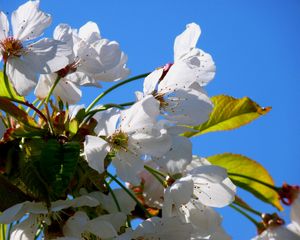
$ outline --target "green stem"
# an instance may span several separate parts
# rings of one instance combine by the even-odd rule
[[[79,128],[83,126],[86,123],[98,112],[104,111],[110,108],[116,107],[114,108],[124,109],[125,106],[130,106],[134,104],[136,102],[126,102],[128,103],[118,104],[106,104],[102,106],[101,107],[90,111],[85,115],[86,117],[84,121],[82,121],[82,122],[79,126]]]
[[[158,172],[154,171],[155,170],[151,168],[146,165],[144,165],[144,168],[152,175],[163,185],[161,186],[165,186],[164,182],[158,175],[157,177],[157,173]]]
[[[234,204],[254,214],[255,214],[260,217],[262,216],[262,213],[254,209],[253,209],[250,207],[244,204],[242,204],[236,201],[234,201]]]
[[[239,208],[235,206],[232,204],[229,205],[229,206],[234,209],[238,212],[244,216],[249,220],[258,228],[260,227],[259,221],[258,223],[254,218],[253,218],[245,212]]]
[[[4,71],[3,69],[4,82],[6,89],[7,90],[10,97],[10,98],[14,98],[13,93],[12,93],[9,85],[9,81],[6,73],[6,63],[5,61],[3,67]]]
[[[46,97],[45,101],[46,105],[49,101],[52,94],[60,79],[60,77],[58,76],[55,81],[48,93],[47,97]]]
[[[40,108],[43,104],[45,101],[45,99],[44,99],[40,100],[40,101],[36,108],[39,109],[40,109]],[[34,119],[36,115],[36,112],[34,112],[32,116]]]
[[[121,208],[117,199],[114,193],[112,188],[110,187],[109,183],[105,180],[104,179],[105,184],[112,196],[117,208],[119,212],[121,212]]]
[[[9,226],[7,234],[7,240],[10,240],[11,231],[13,226],[13,223],[10,223]]]
[[[228,172],[229,177],[230,176],[234,176],[243,178],[251,180],[261,184],[277,192],[281,189],[280,188],[264,182],[260,180],[253,178],[252,177],[240,174],[232,173]]]
[[[167,174],[162,172],[147,165],[144,165],[144,168],[148,170],[149,169],[162,177],[165,178],[167,177]]]
[[[107,175],[112,179],[127,193],[137,204],[145,213],[147,217],[151,218],[152,216],[147,210],[134,195],[134,194],[129,191],[115,176],[108,172],[107,171]]]
[[[54,128],[52,124],[51,119],[50,113],[48,107],[48,106],[45,102],[45,107],[48,119],[47,123],[48,122],[49,129],[52,135],[53,134],[54,136]]]
[[[137,80],[141,78],[143,78],[150,74],[151,73],[146,73],[128,79],[121,82],[109,88],[105,91],[103,92],[95,98],[93,102],[87,107],[86,112],[87,113],[96,105],[98,101],[104,97],[106,95],[115,89],[123,85],[133,81]]]
[[[44,121],[48,122],[47,121],[47,119],[45,115],[38,109],[32,104],[26,101],[26,102],[21,101],[21,100],[6,98],[7,100],[17,103],[24,105],[30,108],[35,111],[39,116],[40,114],[40,117],[44,119]]]
[[[1,231],[2,239],[5,240],[6,239],[6,235],[5,224],[1,224]]]
[[[39,100],[37,97],[31,104],[34,106]],[[30,107],[27,107],[26,111],[28,114],[31,109]]]

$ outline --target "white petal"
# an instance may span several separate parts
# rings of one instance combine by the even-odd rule
[[[87,42],[92,43],[96,41],[101,39],[100,32],[100,31],[96,23],[94,22],[89,21],[79,29],[79,34],[78,32],[79,37],[83,39],[83,40]]]
[[[169,120],[182,125],[199,125],[207,121],[211,112],[213,108],[213,104],[209,98],[205,93],[201,92],[191,89],[187,90],[183,89],[179,89],[174,91],[173,93],[168,95],[164,97],[165,101],[168,105],[162,109],[166,111],[165,116]]]
[[[3,136],[6,130],[6,128],[2,120],[0,118],[0,141]]]
[[[104,160],[108,152],[108,143],[102,139],[98,137],[92,136],[87,135],[85,138],[84,147],[84,151],[85,157],[90,167],[94,169],[100,173],[103,173],[105,169],[104,166]]]
[[[8,58],[6,72],[9,78],[17,92],[21,95],[26,95],[35,87],[36,83],[36,78],[35,74],[21,59],[17,58],[10,58],[9,60]]]
[[[57,76],[56,74],[41,74],[39,78],[39,80],[34,92],[34,93],[39,99],[43,99],[46,98],[51,88],[54,83]]]
[[[176,37],[174,44],[174,59],[175,61],[179,59],[187,53],[192,49],[195,48],[196,45],[201,33],[201,29],[200,29],[199,25],[198,25],[194,23],[191,23],[186,26],[186,30],[182,33]]]
[[[21,40],[31,40],[40,36],[44,31],[51,23],[51,16],[39,10],[39,1],[27,1],[26,3],[20,6],[17,10],[13,12],[11,17],[13,33],[14,38]]]
[[[92,45],[96,50],[98,52],[101,63],[103,66],[105,70],[105,71],[113,68],[117,66],[119,63],[120,62],[122,53],[120,49],[119,44],[115,41],[110,41],[106,39],[102,39],[102,40],[96,42]]]
[[[24,62],[26,62],[27,66],[37,73],[52,73],[57,71],[65,67],[69,62],[68,55],[72,54],[70,47],[66,44],[62,42],[52,39],[44,38],[30,45],[27,53],[23,57]]]
[[[0,12],[0,41],[1,41],[6,38],[8,37],[9,27],[9,23],[6,15],[1,11]]]
[[[20,223],[14,226],[11,234],[10,239],[17,240],[30,240],[34,239],[40,223],[38,221],[38,215],[34,215],[32,213],[27,219]]]
[[[199,49],[193,49],[191,52],[186,55],[182,61],[185,62],[194,74],[196,78],[196,82],[197,82],[201,85],[199,86],[204,86],[206,85],[214,78],[216,70],[216,67],[211,55]]]
[[[78,50],[74,51],[77,52],[77,58],[80,59],[80,64],[78,67],[78,71],[82,71],[88,74],[96,74],[101,73],[105,70],[99,58],[97,51],[92,47],[83,41],[80,41],[74,45],[74,48]]]
[[[251,239],[253,240],[298,240],[300,239],[299,235],[297,235],[289,230],[283,226],[279,226],[275,227],[270,227],[259,235],[259,236]]]
[[[204,158],[196,156],[197,155],[193,155],[193,158],[191,163],[186,167],[186,171],[190,171],[195,168],[203,166],[212,165],[209,161]]]
[[[113,226],[115,230],[119,231],[120,228],[125,225],[127,217],[125,213],[121,212],[117,212],[115,213],[102,215],[99,217],[97,219],[108,222]],[[116,198],[119,199],[122,201],[124,200],[121,198]]]
[[[110,109],[103,111],[97,112],[94,116],[94,117],[98,122],[98,123],[94,131],[99,136],[109,136],[113,134],[116,130],[118,121],[119,121],[120,115],[120,110],[116,108],[110,108]]]
[[[184,177],[175,181],[170,188],[170,195],[173,200],[174,203],[178,206],[186,203],[191,199],[193,192],[193,182],[191,178],[189,177]]]
[[[85,212],[79,211],[73,215],[73,216],[68,219],[63,228],[63,232],[65,236],[72,237],[76,237],[80,239],[81,237],[81,232],[82,234],[85,230],[85,226],[89,220],[89,218]]]
[[[194,227],[195,231],[196,231],[198,236],[205,237],[210,235],[216,231],[220,226],[221,222],[221,217],[217,212],[212,209],[214,208],[207,207],[199,203],[191,202],[190,202],[185,205],[180,207],[180,214],[184,217],[186,222],[190,222]]]
[[[95,79],[83,72],[77,71],[76,72],[69,74],[65,77],[67,80],[72,82],[76,84],[76,85],[85,86],[90,86],[101,87],[101,85]]]
[[[28,203],[29,202],[24,202],[22,203],[21,203],[14,205],[11,207],[5,210],[0,216],[0,223],[7,224],[9,224],[17,220],[18,220],[25,215],[27,210],[26,207],[26,203]]]
[[[64,103],[74,104],[78,102],[81,99],[82,93],[79,87],[74,84],[73,82],[68,81],[67,82],[65,78],[61,78],[58,83],[53,92],[53,95],[60,98]]]
[[[145,78],[143,87],[143,91],[145,95],[152,94],[154,90],[156,90],[158,82],[161,77],[163,73],[163,68],[162,68],[154,70],[152,73],[151,73]]]
[[[297,198],[296,198],[291,206],[291,211],[290,213],[291,217],[290,217],[293,222],[298,225],[299,229],[299,235],[300,233],[300,192],[299,190],[298,194]]]
[[[116,168],[117,175],[124,181],[128,182],[134,185],[139,185],[140,183],[140,179],[137,174],[143,169],[144,164],[139,155],[135,155],[134,153],[126,152],[122,150],[120,150],[117,154],[115,158],[113,159],[113,163]]]
[[[134,152],[142,154],[147,154],[156,157],[161,157],[171,148],[171,144],[172,142],[171,138],[167,133],[165,129],[159,129],[155,127],[149,128],[145,127],[145,128],[129,136],[128,145],[128,149],[133,151]]]
[[[153,123],[154,125],[159,114],[159,102],[152,96],[146,96],[145,98],[131,106],[130,108],[121,112],[121,118],[120,129],[125,132],[135,131],[136,130],[144,128],[149,128]]]
[[[58,40],[64,42],[68,42],[72,41],[72,31],[71,27],[67,24],[59,24],[55,29],[53,34],[53,38],[56,40]]]
[[[94,78],[98,80],[100,80],[106,82],[119,81],[117,80],[125,79],[130,73],[130,71],[127,67],[126,69],[127,55],[126,55],[122,52],[120,61],[118,65],[111,69],[105,70],[104,72],[97,74],[94,75]]]
[[[85,227],[85,230],[92,233],[93,234],[102,239],[110,239],[118,236],[117,232],[114,228],[111,223],[108,222],[103,220],[99,217],[100,218],[96,218],[88,222]]]
[[[194,194],[201,203],[208,206],[215,207],[223,207],[233,202],[234,200],[236,189],[235,185],[232,183],[230,179],[226,177],[226,170],[216,166],[203,166],[198,168],[194,169],[190,172],[192,176],[194,183]]]
[[[80,110],[85,108],[85,105],[83,104],[79,105],[70,105],[69,108],[69,116],[71,120],[75,118],[77,114]]]
[[[158,159],[156,159],[157,164],[162,167],[162,168],[167,170],[168,173],[172,174],[179,173],[183,172],[183,171],[188,164],[192,161],[192,144],[188,138],[177,136],[176,136],[172,138],[172,142],[171,149],[162,157]]]

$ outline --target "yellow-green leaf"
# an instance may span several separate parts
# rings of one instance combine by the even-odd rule
[[[26,112],[15,105],[9,100],[6,98],[0,97],[0,110],[1,110],[7,113],[11,116],[18,120],[20,124],[23,124],[32,127],[38,127],[38,126],[32,117],[29,116]]]
[[[24,97],[21,96],[17,94],[15,90],[10,82],[7,78],[5,80],[3,72],[0,72],[0,96],[3,97],[24,101]]]
[[[208,121],[200,125],[193,127],[193,131],[188,132],[184,133],[184,136],[189,137],[195,136],[203,134],[210,132],[230,130],[240,127],[249,123],[262,115],[268,113],[271,109],[271,107],[264,108],[259,106],[256,102],[252,101],[250,98],[246,97],[239,99],[234,98],[230,96],[222,95],[212,97],[211,99],[214,105],[213,110]]]
[[[220,154],[206,158],[213,164],[226,168],[229,176],[234,183],[239,187],[244,189],[263,201],[272,205],[279,210],[283,209],[280,203],[278,194],[275,190],[274,182],[272,178],[266,169],[259,163],[244,156],[237,154],[228,153]],[[268,185],[269,187],[265,186]]]
[[[3,224],[0,224],[0,230],[1,228],[0,236],[0,240],[6,240],[5,237],[7,229],[7,225]]]

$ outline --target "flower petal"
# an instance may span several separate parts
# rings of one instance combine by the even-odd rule
[[[23,56],[23,60],[27,65],[27,67],[38,73],[46,74],[55,72],[65,67],[69,62],[68,55],[72,54],[70,47],[66,44],[62,42],[52,39],[44,38],[30,45],[27,53]]]
[[[51,16],[39,10],[39,1],[27,1],[26,3],[20,6],[17,10],[13,12],[11,17],[13,33],[14,38],[18,39],[22,41],[31,40],[38,37],[43,34],[44,30],[51,24]]]
[[[116,130],[118,121],[119,121],[120,115],[120,110],[116,108],[111,108],[107,110],[99,112],[94,115],[94,117],[98,122],[98,123],[94,131],[99,136],[109,136],[113,134]]]
[[[0,41],[1,41],[8,37],[9,27],[9,23],[7,17],[4,13],[5,12],[0,11]]]
[[[159,68],[161,69],[157,69],[152,72],[145,78],[143,86],[143,91],[145,95],[152,94],[154,90],[156,90],[158,82],[161,77],[163,73],[163,68]]]
[[[89,43],[92,43],[96,41],[101,39],[100,32],[100,31],[96,23],[91,21],[88,22],[80,28],[78,34],[80,38]]]
[[[37,230],[38,230],[40,224],[38,220],[38,215],[35,215],[31,214],[27,219],[18,224],[13,227],[10,239],[27,240],[31,240],[35,238]]]
[[[178,136],[174,136],[172,139],[172,144],[170,150],[162,157],[158,159],[154,159],[158,165],[165,169],[168,173],[172,174],[181,173],[185,168],[192,160],[192,145],[191,141],[187,138]]]
[[[8,77],[12,83],[17,92],[21,95],[26,95],[35,87],[36,83],[36,77],[34,72],[30,69],[28,67],[21,59],[17,58],[11,58],[7,60],[6,72],[8,76]]]
[[[64,237],[65,236],[79,238],[79,239],[81,238],[81,234],[85,231],[85,227],[87,223],[89,220],[89,218],[85,212],[79,211],[72,216],[68,219],[63,228]]]
[[[94,169],[100,173],[103,173],[105,169],[104,166],[104,160],[108,152],[108,143],[102,139],[98,137],[88,135],[85,137],[84,148],[84,152],[86,160],[87,161],[89,166]]]
[[[156,122],[156,118],[158,117],[159,113],[159,103],[151,94],[140,101],[137,102],[128,109],[121,111],[121,118],[120,129],[125,132],[129,132],[134,131],[139,129],[148,128],[155,124]]]
[[[0,223],[7,224],[9,224],[17,220],[18,220],[26,214],[26,203],[30,203],[28,202],[24,202],[22,203],[21,203],[14,205],[11,207],[5,210],[0,216]]]
[[[117,154],[115,158],[113,159],[113,163],[116,168],[116,170],[118,177],[120,177],[123,181],[128,182],[134,185],[139,185],[140,183],[140,179],[137,174],[143,169],[144,163],[140,158],[140,156],[129,152],[126,152],[122,150],[120,150]]]
[[[182,33],[176,37],[174,44],[174,59],[175,61],[179,59],[187,53],[192,49],[195,48],[196,45],[201,33],[201,29],[200,29],[199,25],[198,25],[194,23],[191,23],[186,25],[186,30]]]
[[[59,80],[59,82],[55,88],[53,92],[53,95],[60,98],[64,103],[73,104],[77,103],[81,98],[82,94],[82,93],[79,87],[74,84],[73,82],[68,81],[67,82],[65,78],[63,78]]]
[[[34,92],[34,93],[39,99],[43,99],[46,98],[51,88],[54,83],[56,78],[57,78],[57,74],[41,74],[39,78],[39,80]]]

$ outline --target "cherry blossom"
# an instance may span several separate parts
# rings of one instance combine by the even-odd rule
[[[47,38],[43,38],[35,42],[31,42],[35,39],[41,36],[46,28],[51,24],[51,16],[39,10],[39,1],[29,1],[22,5],[15,11],[12,14],[11,20],[12,28],[12,35],[10,35],[8,17],[2,12],[0,12],[0,59],[2,59],[6,65],[6,73],[16,90],[21,95],[26,95],[33,89],[36,84],[36,74],[43,74],[55,72],[67,65],[69,61],[67,57],[71,50],[67,45],[60,41]]]
[[[86,158],[90,166],[101,173],[104,171],[104,159],[108,152],[114,151],[115,156],[112,160],[118,175],[123,180],[138,186],[140,180],[137,173],[143,169],[144,164],[140,157],[144,154],[150,155],[156,157],[160,157],[170,149],[171,139],[165,129],[161,129],[157,124],[156,119],[159,114],[158,105],[160,104],[152,96],[149,96],[136,103],[128,109],[124,110],[119,113],[118,110],[111,109],[104,112],[100,112],[94,116],[99,122],[95,130],[98,136],[103,136],[105,140],[99,137],[91,136],[87,136],[84,145],[84,150]]]

